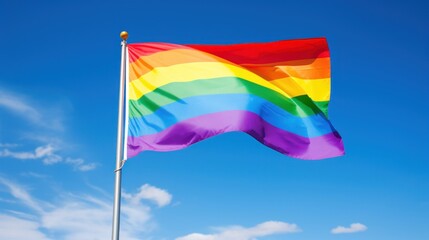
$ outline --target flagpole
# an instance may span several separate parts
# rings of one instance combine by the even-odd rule
[[[123,153],[123,139],[124,105],[124,96],[126,72],[126,48],[127,44],[126,41],[128,37],[128,33],[124,31],[119,35],[122,39],[121,46],[122,44],[121,59],[119,97],[117,136],[116,159],[115,181],[114,190],[114,204],[113,209],[112,232],[112,240],[119,240],[120,218],[120,212],[121,190],[121,179],[123,162],[124,158]]]

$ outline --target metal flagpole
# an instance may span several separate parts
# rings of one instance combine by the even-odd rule
[[[126,57],[127,45],[126,41],[128,37],[128,33],[124,31],[125,32],[121,32],[120,37],[122,38],[121,67],[120,79],[119,98],[118,125],[117,132],[116,164],[115,176],[114,197],[113,215],[112,228],[112,240],[119,240],[120,218],[120,212],[121,190],[121,179],[123,163],[123,146],[123,133],[124,111],[124,96],[126,72]]]

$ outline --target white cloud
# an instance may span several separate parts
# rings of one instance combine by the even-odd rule
[[[49,160],[43,161],[47,164],[50,164],[55,163],[61,161],[61,157],[55,154],[54,153],[55,149],[52,145],[48,144],[49,145],[41,146],[37,147],[35,150],[31,152],[27,151],[21,152],[15,151],[11,151],[7,148],[0,151],[0,156],[3,157],[9,157],[23,160],[32,159],[37,159],[44,158]],[[50,159],[55,159],[53,160]]]
[[[364,225],[360,223],[354,223],[349,226],[350,227],[337,226],[337,227],[332,229],[331,232],[333,234],[351,233],[353,233],[365,231],[367,230],[367,226]]]
[[[98,165],[94,163],[90,163],[88,164],[84,164],[77,167],[78,170],[81,171],[89,171],[95,169],[97,166]]]
[[[46,165],[50,165],[58,163],[63,161],[63,158],[60,156],[56,154],[50,154],[43,158],[42,162]]]
[[[55,233],[63,239],[65,240],[72,239],[109,239],[109,233],[111,213],[111,207],[103,202],[99,204],[87,201],[87,199],[68,199],[62,204],[55,207],[41,216],[41,225],[49,231]]]
[[[35,221],[23,219],[11,216],[0,214],[0,239],[15,240],[48,240],[45,234],[40,231],[40,224]]]
[[[176,238],[176,240],[252,240],[258,237],[262,237],[277,234],[293,233],[301,231],[296,224],[290,224],[285,222],[273,221],[268,221],[249,228],[245,228],[240,226],[232,226],[218,229],[218,233],[210,234],[193,233],[182,237]]]
[[[25,239],[48,239],[46,236],[56,239],[72,240],[79,239],[104,240],[110,238],[111,230],[112,207],[111,200],[86,196],[73,196],[71,195],[63,196],[60,204],[48,203],[36,200],[22,187],[16,184],[1,178],[0,183],[8,187],[10,191],[11,195],[28,207],[36,211],[33,215],[12,213],[16,216],[2,215],[7,219],[14,219],[21,222],[14,228],[10,228],[15,232],[32,233],[31,237],[15,238],[2,237],[0,230],[0,239],[16,240]],[[141,235],[153,229],[153,224],[151,220],[151,208],[141,201],[134,201],[135,197],[132,201],[125,199],[122,205],[121,220],[121,239],[128,240],[139,240]],[[134,196],[138,195],[138,193],[129,195]],[[172,196],[164,190],[167,195]],[[0,217],[0,226],[2,221]]]
[[[71,159],[73,158],[67,158],[65,162],[68,164],[72,165],[76,169],[80,171],[89,171],[95,169],[97,165],[94,163],[85,164],[85,160],[81,158]]]
[[[7,149],[4,149],[0,151],[0,157],[10,157],[18,159],[35,159],[35,154],[32,152],[13,152]]]
[[[216,238],[216,236],[214,235],[206,235],[197,233],[193,233],[188,235],[187,235],[183,237],[176,238],[176,240],[215,240]]]
[[[152,186],[148,184],[144,184],[146,185],[141,186],[138,193],[133,195],[131,194],[124,193],[123,195],[125,199],[127,199],[130,203],[134,204],[139,202],[143,199],[150,200],[154,202],[160,207],[170,204],[172,197],[168,192],[162,189]]]

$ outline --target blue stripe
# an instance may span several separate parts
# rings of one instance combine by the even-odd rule
[[[149,115],[138,117],[129,117],[129,135],[134,137],[158,133],[175,124],[184,120],[208,114],[225,111],[238,110],[253,112],[272,125],[283,130],[305,137],[317,137],[336,131],[333,127],[322,113],[302,118],[291,114],[274,104],[265,99],[254,95],[244,94],[217,94],[213,95],[194,96],[166,105]]]

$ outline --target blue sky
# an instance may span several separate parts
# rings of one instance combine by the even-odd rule
[[[122,239],[181,240],[278,240],[355,239],[378,240],[429,239],[429,162],[426,151],[429,146],[429,30],[428,1],[225,1],[12,1],[0,0],[0,158],[0,239],[16,240],[27,239],[110,239],[110,231],[115,159],[117,103],[120,55],[120,32],[125,29],[130,33],[129,42],[220,43],[262,42],[289,39],[326,36],[330,47],[332,70],[332,96],[329,113],[332,122],[344,139],[347,156],[319,161],[305,161],[289,158],[263,146],[245,134],[232,133],[214,137],[183,150],[163,153],[145,152],[127,162],[123,171]]]

